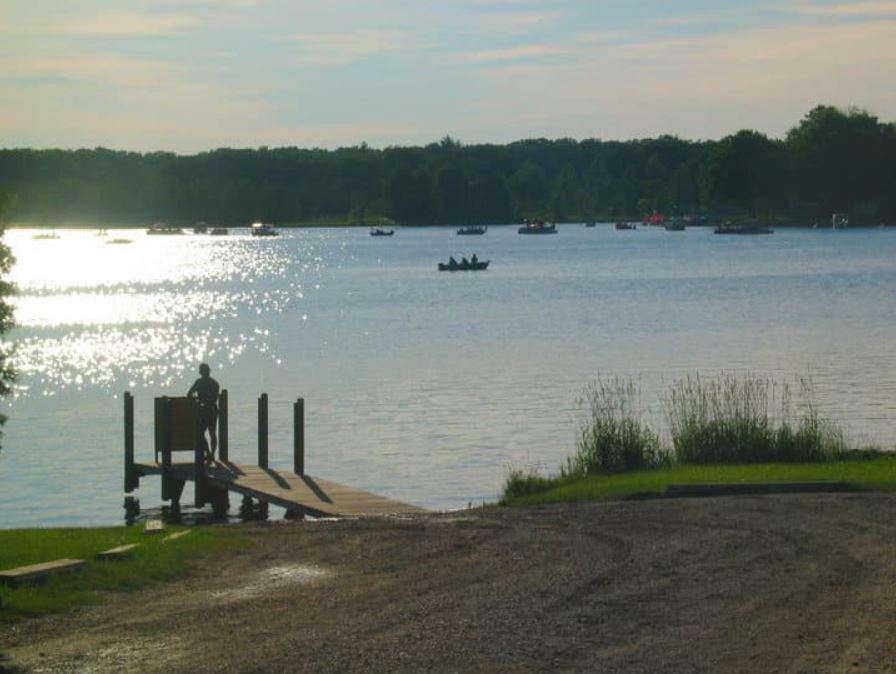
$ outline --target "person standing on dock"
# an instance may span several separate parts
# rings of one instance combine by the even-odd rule
[[[200,376],[192,385],[187,393],[187,398],[195,398],[199,406],[199,420],[203,437],[207,430],[209,441],[208,446],[210,450],[207,454],[207,461],[212,463],[217,447],[217,420],[218,412],[217,403],[220,391],[220,384],[210,376],[210,366],[203,362],[199,367]]]

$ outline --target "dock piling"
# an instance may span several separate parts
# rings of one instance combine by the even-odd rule
[[[124,392],[124,439],[125,461],[124,489],[125,493],[130,493],[139,487],[139,479],[134,466],[135,461],[134,456],[134,402],[133,397],[130,392]]]
[[[304,398],[298,398],[294,405],[294,471],[296,475],[305,475],[305,470],[304,462],[305,454],[304,421]]]
[[[268,469],[268,394],[262,393],[258,400],[258,467]]]
[[[219,410],[218,433],[219,439],[218,454],[220,461],[225,462],[229,461],[229,433],[228,398],[228,391],[225,389],[221,391],[219,398]]]

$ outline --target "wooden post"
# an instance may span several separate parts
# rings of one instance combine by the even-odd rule
[[[294,472],[298,475],[304,475],[305,471],[304,462],[305,447],[304,428],[304,398],[299,398],[294,404]]]
[[[156,425],[155,433],[156,439],[156,451],[162,453],[162,500],[171,500],[176,489],[171,466],[171,443],[170,410],[169,399],[164,396],[155,400],[155,417]]]
[[[130,493],[139,487],[139,477],[136,473],[134,462],[134,405],[133,396],[128,392],[124,392],[124,450],[125,454],[124,471],[124,489],[125,493]]]
[[[228,391],[225,389],[220,392],[219,401],[218,441],[219,439],[218,452],[219,458],[221,462],[227,462],[229,458],[228,452],[229,448],[228,403]]]
[[[200,408],[198,402],[193,402],[194,448],[194,493],[195,507],[200,508],[208,502],[208,488],[206,471],[205,466],[205,454],[206,442],[200,418]]]
[[[262,393],[258,400],[258,467],[268,469],[268,394]]]

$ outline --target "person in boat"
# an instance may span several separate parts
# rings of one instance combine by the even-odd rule
[[[478,260],[478,258],[476,254],[474,253],[471,258],[471,262],[474,267],[477,264]]]
[[[449,260],[449,265],[452,266],[457,266],[458,264],[454,257],[450,255]]]
[[[206,462],[210,463],[214,461],[214,455],[217,448],[217,422],[218,412],[217,403],[220,391],[220,384],[210,376],[210,366],[203,362],[199,367],[200,376],[193,384],[187,392],[187,397],[196,400],[199,407],[199,421],[203,440],[208,432],[208,439],[206,449]]]
[[[469,262],[466,257],[462,257],[461,262],[461,266],[465,267],[469,266]]]

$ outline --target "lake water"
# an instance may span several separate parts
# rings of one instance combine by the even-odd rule
[[[639,381],[646,420],[662,429],[662,399],[672,381],[689,375],[746,372],[783,381],[809,377],[820,412],[844,426],[851,444],[892,448],[896,384],[896,230],[780,230],[771,236],[717,236],[709,228],[674,232],[653,228],[617,232],[610,226],[561,225],[554,236],[518,236],[515,227],[491,227],[483,237],[457,237],[454,228],[398,229],[393,237],[370,237],[366,229],[284,229],[278,238],[255,238],[238,229],[230,236],[147,237],[143,231],[59,231],[57,240],[34,239],[35,230],[10,230],[6,237],[18,260],[11,275],[21,291],[16,302],[19,385],[2,409],[9,416],[0,453],[0,527],[118,524],[122,521],[122,392],[129,389],[136,397],[137,459],[152,459],[152,398],[185,393],[203,359],[230,394],[231,459],[250,462],[255,458],[257,395],[270,394],[271,466],[291,467],[292,401],[306,399],[306,470],[311,474],[430,508],[458,508],[496,498],[510,468],[555,470],[573,451],[583,413],[575,400],[595,377],[621,376]],[[473,253],[493,262],[486,273],[438,273],[436,262]],[[158,479],[143,479],[139,496],[143,507],[160,505]],[[113,238],[133,239],[130,244],[110,245]]]

